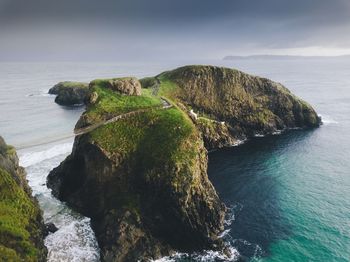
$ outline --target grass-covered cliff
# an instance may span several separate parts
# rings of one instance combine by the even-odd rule
[[[145,88],[156,88],[160,94],[170,97],[184,106],[183,109],[187,111],[193,110],[198,116],[197,126],[203,133],[207,148],[215,148],[229,145],[230,141],[246,138],[258,134],[263,135],[290,128],[316,127],[320,124],[320,120],[313,108],[306,102],[293,95],[287,88],[280,84],[267,79],[246,74],[237,70],[226,68],[210,66],[187,66],[165,72],[153,78],[147,78],[147,81],[142,81]],[[219,130],[220,135],[216,132],[210,130]]]
[[[92,81],[89,86],[89,93],[86,99],[86,111],[76,125],[76,137],[72,154],[48,175],[48,186],[52,188],[55,196],[67,202],[77,210],[92,218],[92,225],[97,237],[101,250],[102,261],[131,261],[155,258],[177,251],[193,251],[205,249],[223,249],[223,242],[218,236],[223,229],[225,207],[221,202],[207,176],[207,149],[233,145],[240,139],[258,134],[266,134],[283,129],[297,127],[311,127],[319,125],[319,120],[314,110],[305,102],[297,98],[281,85],[266,79],[251,76],[235,70],[208,66],[187,66],[138,81],[134,78],[104,79]]]
[[[57,168],[49,174],[48,183],[56,196],[70,204],[84,214],[92,218],[92,224],[101,248],[102,261],[134,261],[138,259],[157,258],[177,250],[184,251],[218,247],[222,244],[217,237],[223,228],[224,208],[206,174],[207,164],[207,155],[199,132],[187,114],[175,105],[165,105],[160,96],[155,96],[147,90],[136,84],[140,90],[134,95],[128,95],[111,87],[109,83],[116,80],[95,80],[90,83],[90,96],[87,108],[76,128],[79,129],[105,121],[119,115],[128,116],[98,127],[76,138],[72,154]]]
[[[32,196],[25,177],[25,172],[23,168],[18,165],[18,158],[14,148],[7,145],[0,136],[0,261],[27,261],[31,262],[46,261],[46,248],[43,242],[45,228],[43,222],[42,214],[37,202]]]

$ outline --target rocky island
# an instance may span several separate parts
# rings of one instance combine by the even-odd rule
[[[88,93],[88,83],[76,82],[66,81],[64,82],[60,82],[56,84],[56,85],[49,89],[48,93],[50,94],[57,95],[55,99],[55,102],[60,105],[67,106],[71,106],[80,105],[84,104],[85,99]]]
[[[19,166],[16,152],[13,147],[6,144],[2,137],[0,137],[0,261],[22,261],[37,262],[46,261],[47,250],[43,240],[47,232],[43,221],[42,214],[37,201],[33,196],[26,179],[26,174],[23,168]]]
[[[252,76],[233,69],[209,66],[186,66],[138,81],[134,78],[102,79],[91,81],[86,99],[86,112],[82,115],[75,128],[76,136],[72,153],[56,168],[48,176],[48,184],[55,196],[90,218],[101,250],[101,261],[145,261],[174,253],[198,251],[205,249],[221,250],[228,255],[225,249],[225,245],[219,235],[223,231],[226,208],[219,198],[207,175],[208,150],[234,145],[245,139],[257,135],[264,135],[291,128],[308,128],[317,127],[320,123],[320,119],[309,104],[293,95],[288,89],[279,84],[264,78]]]

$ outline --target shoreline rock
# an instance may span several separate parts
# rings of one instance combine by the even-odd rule
[[[55,102],[60,105],[67,106],[72,106],[81,105],[85,103],[85,100],[89,92],[87,83],[66,81],[64,82],[60,82],[54,86],[50,89],[49,89],[48,93],[51,94],[57,95],[55,99]]]

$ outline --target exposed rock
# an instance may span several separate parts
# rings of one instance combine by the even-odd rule
[[[49,233],[55,233],[58,229],[54,223],[49,223],[45,224],[45,226],[47,231],[47,235]]]
[[[87,83],[77,82],[71,82],[68,81],[64,82],[60,82],[53,87],[49,90],[49,94],[54,94],[58,96],[55,98],[55,102],[58,104],[66,106],[80,105],[84,103],[88,94],[89,94],[88,84]]]
[[[88,96],[87,103],[93,105],[91,104],[95,104],[97,102],[98,96],[97,92],[91,92]]]
[[[231,127],[224,122],[222,123],[217,121],[209,120],[205,118],[199,118],[196,122],[197,127],[202,133],[205,147],[209,150],[216,149],[233,146],[238,144],[246,138],[237,136],[239,135],[234,135],[234,130],[230,130]]]
[[[104,88],[107,88],[119,93],[129,95],[136,96],[140,96],[142,92],[141,91],[141,84],[137,78],[131,77],[126,77],[124,78],[117,78],[113,79],[103,80],[98,79],[91,82],[90,83],[90,87],[99,84],[103,85]]]
[[[141,95],[140,84],[131,78],[104,80],[95,80],[90,83],[90,92],[96,92],[94,103],[88,103],[87,110],[78,122],[77,127],[100,123],[119,115],[134,112],[126,118],[100,125],[91,131],[76,137],[71,155],[49,174],[47,183],[54,195],[91,219],[101,250],[101,261],[145,261],[170,254],[176,251],[185,252],[199,251],[205,249],[224,250],[224,245],[218,236],[224,228],[223,224],[226,208],[221,202],[207,175],[207,149],[213,149],[236,144],[241,140],[258,133],[268,134],[277,130],[296,127],[314,127],[319,125],[320,120],[310,105],[291,94],[286,88],[279,84],[266,79],[251,76],[235,70],[208,66],[189,66],[160,74],[156,77],[142,80],[143,87],[152,89],[145,95]],[[167,98],[174,106],[165,108],[161,106],[162,102],[160,96]]]
[[[47,183],[57,197],[92,219],[92,225],[97,237],[101,251],[101,260],[106,261],[132,261],[158,258],[176,251],[198,251],[204,249],[221,249],[223,245],[218,236],[223,229],[225,207],[221,202],[207,176],[207,154],[199,133],[189,118],[177,108],[162,109],[158,104],[154,109],[140,113],[99,128],[92,132],[76,138],[72,154],[49,174]],[[155,98],[114,95],[108,92],[108,96],[99,95],[100,99],[115,100],[115,112],[125,110],[125,101],[142,101],[139,105],[150,103]],[[102,105],[101,101],[93,107],[88,107],[85,115],[96,115],[96,105]],[[95,86],[95,92],[103,92],[103,87]],[[97,111],[105,114],[101,107]],[[116,105],[120,102],[120,108]]]
[[[36,199],[34,198],[26,180],[26,175],[24,169],[18,165],[18,158],[15,149],[5,143],[2,137],[0,137],[0,227],[0,261],[46,261],[47,250],[43,241],[45,234],[45,227],[43,221],[42,214]]]

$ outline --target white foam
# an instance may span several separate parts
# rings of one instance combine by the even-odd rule
[[[69,153],[72,149],[72,143],[64,143],[57,145],[53,146],[48,149],[42,151],[34,152],[29,152],[25,153],[22,155],[20,155],[20,165],[24,167],[27,167],[41,162],[47,159],[53,158],[56,156]]]
[[[45,240],[45,244],[48,248],[49,251],[48,256],[48,261],[55,262],[53,261],[58,261],[62,262],[67,261],[72,261],[76,262],[85,261],[99,261],[99,252],[95,238],[90,226],[90,219],[84,218],[80,220],[72,221],[66,225],[61,227],[59,230],[54,233],[49,235]]]
[[[331,116],[325,115],[319,115],[319,117],[321,117],[322,124],[327,125],[334,124],[338,124],[338,122],[330,117]]]
[[[49,234],[45,239],[45,244],[48,249],[48,262],[63,262],[67,261],[80,262],[97,262],[100,258],[98,245],[93,231],[90,225],[90,219],[82,216],[72,210],[63,203],[52,196],[51,191],[45,184],[47,175],[53,167],[59,166],[59,164],[71,150],[73,143],[65,143],[57,145],[51,146],[48,149],[34,152],[23,152],[20,158],[21,164],[26,166],[27,178],[35,196],[36,196],[43,211],[44,219],[45,223],[52,222],[60,229],[53,234]],[[35,150],[34,147],[29,150]]]
[[[183,253],[176,253],[170,256],[165,257],[155,260],[152,261],[154,262],[175,262],[182,259],[190,259],[190,261],[203,262],[213,262],[218,260],[229,261],[227,262],[237,261],[240,255],[238,251],[234,247],[230,246],[227,246],[226,249],[227,252],[225,253],[219,251],[207,250],[203,251],[203,252],[191,254]]]
[[[228,208],[228,209],[224,223],[225,225],[225,230],[218,236],[225,241],[226,248],[225,253],[221,251],[207,250],[190,254],[188,253],[176,253],[170,256],[165,257],[152,261],[155,262],[174,262],[178,261],[182,259],[199,262],[213,262],[218,260],[223,261],[237,261],[240,255],[238,251],[235,247],[231,245],[231,238],[229,234],[231,229],[229,228],[233,222],[235,218],[235,212],[239,212],[243,207],[243,205],[237,202],[236,204]]]
[[[244,140],[238,140],[231,145],[233,147],[241,145],[245,143],[246,141],[246,139],[242,139]]]
[[[272,131],[272,135],[278,135],[282,134],[283,130],[277,130],[273,132]]]

